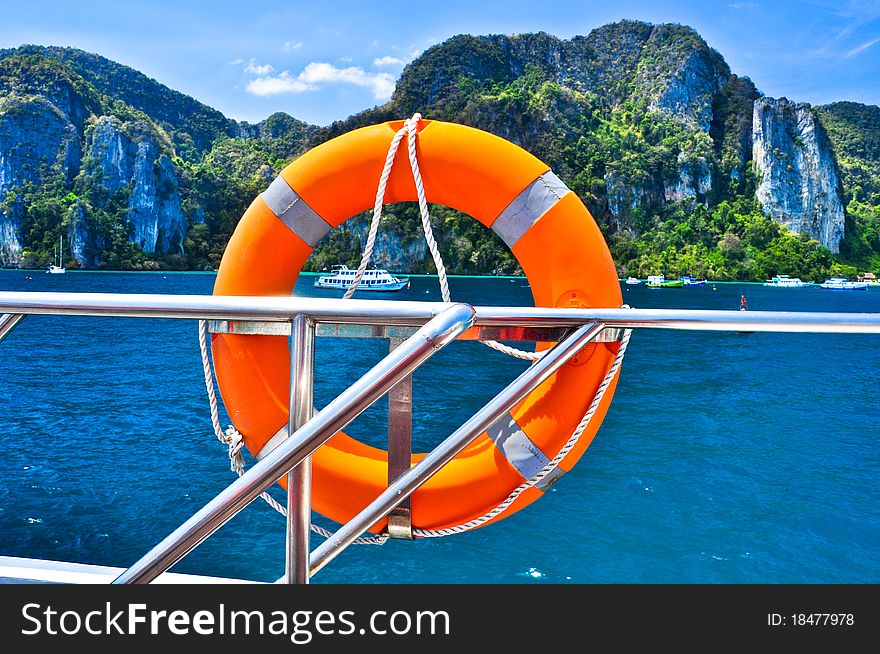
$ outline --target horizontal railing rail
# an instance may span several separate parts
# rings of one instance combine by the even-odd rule
[[[420,326],[451,305],[451,303],[318,298],[135,294],[0,292],[0,314],[50,314],[156,318],[181,318],[215,320],[289,322],[292,316],[302,314],[319,323],[406,326]],[[531,307],[474,306],[476,317],[473,327],[521,327],[544,328],[574,327],[590,322],[599,322],[610,328],[648,328],[721,331],[747,328],[751,331],[783,332],[880,333],[880,313],[798,312],[668,309],[588,308],[580,309]]]

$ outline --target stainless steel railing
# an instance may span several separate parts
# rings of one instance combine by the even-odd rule
[[[318,298],[133,294],[0,292],[0,314],[51,314],[160,318],[180,318],[235,321],[288,323],[278,333],[290,333],[289,324],[293,316],[303,314],[318,323],[350,325],[420,326],[451,305],[446,303],[375,300],[341,300]],[[482,338],[493,330],[570,328],[589,322],[600,322],[611,328],[650,328],[722,331],[747,329],[751,331],[848,333],[878,333],[880,314],[854,313],[739,311],[661,309],[564,309],[536,307],[478,307],[474,326],[480,330],[470,334],[469,338]]]
[[[114,583],[140,583],[152,581],[245,507],[261,493],[301,463],[320,446],[380,398],[392,387],[471,325],[475,316],[473,309],[466,304],[453,304],[433,318],[312,418],[296,429],[298,423],[296,400],[304,381],[298,379],[292,390],[291,404],[294,408],[291,419],[291,435],[121,575]],[[289,521],[299,518],[304,522],[294,537],[299,538],[309,530],[309,512],[297,510],[288,514]],[[305,558],[293,561],[295,567],[307,570],[307,558],[300,545],[288,545],[288,551]],[[303,361],[302,346],[293,338],[294,361]],[[288,578],[304,578],[303,572],[289,571]]]
[[[289,474],[286,582],[305,583],[364,531],[390,513],[493,422],[536,387],[590,341],[617,339],[616,330],[630,328],[769,332],[880,333],[880,313],[756,312],[659,309],[566,309],[519,307],[472,307],[467,304],[281,297],[258,297],[0,292],[0,341],[28,314],[204,319],[210,321],[215,331],[291,335],[290,436],[118,577],[114,583],[145,583],[157,578],[281,477]],[[406,470],[378,497],[310,554],[309,550],[310,503],[309,456],[328,439],[405,378],[435,352],[456,339],[487,339],[560,341],[548,354],[532,365],[417,464]],[[316,335],[392,338],[402,342],[389,355],[314,416],[310,416],[314,343]]]

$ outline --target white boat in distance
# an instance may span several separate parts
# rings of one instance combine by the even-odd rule
[[[776,275],[770,280],[764,282],[764,286],[788,288],[794,288],[808,286],[809,284],[796,277],[792,278],[787,275]]]
[[[631,285],[636,285],[641,284],[641,280],[637,278],[633,277],[628,277],[625,282],[626,284]]]
[[[397,291],[409,287],[410,281],[407,277],[400,278],[393,276],[383,269],[367,269],[357,285],[356,291]],[[356,271],[343,264],[332,266],[330,274],[319,276],[314,283],[314,287],[319,288],[343,290],[347,290],[355,279]]]
[[[63,254],[63,234],[60,238],[59,247],[55,259],[48,269],[46,273],[57,274],[62,274],[66,272],[63,262],[64,261]]]
[[[683,282],[685,286],[706,286],[706,279],[699,279],[688,275],[684,275],[677,278]]]
[[[840,290],[867,290],[868,286],[868,282],[859,282],[851,281],[841,277],[831,277],[821,284],[821,287],[825,289]]]

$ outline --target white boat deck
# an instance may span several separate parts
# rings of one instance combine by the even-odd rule
[[[0,556],[0,584],[108,584],[124,572],[123,568],[39,559]],[[157,577],[154,583],[175,584],[238,584],[259,583],[240,579],[216,577],[166,572]]]

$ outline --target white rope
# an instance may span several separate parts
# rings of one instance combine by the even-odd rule
[[[522,484],[512,491],[506,500],[482,516],[461,525],[445,529],[433,530],[413,529],[413,534],[420,537],[440,537],[464,532],[480,526],[491,520],[503,512],[526,490],[534,486],[557,468],[558,464],[564,459],[577,443],[591,421],[610,384],[621,365],[631,334],[631,330],[625,330],[617,353],[611,367],[603,379],[588,409],[569,439],[556,456],[550,461],[533,477]]]
[[[406,132],[406,125],[396,133],[391,142],[380,178],[375,199],[371,224],[363,255],[353,281],[344,294],[343,299],[349,299],[353,294],[368,266],[372,255],[380,221],[381,221],[386,186],[400,141]]]
[[[382,214],[387,183],[400,142],[405,134],[408,142],[408,156],[415,185],[423,233],[437,271],[441,297],[444,302],[451,302],[447,272],[432,229],[424,187],[416,152],[416,142],[418,137],[417,126],[422,117],[416,112],[411,118],[406,120],[402,128],[396,132],[390,144],[378,185],[368,237],[361,260],[354,278],[344,294],[343,299],[349,299],[354,293],[371,260]],[[543,356],[544,352],[528,352],[491,340],[483,340],[482,343],[500,352],[522,359],[536,361]]]
[[[545,355],[546,351],[536,352],[529,352],[510,346],[504,344],[494,340],[482,340],[481,343],[491,348],[508,355],[525,360],[536,361]]]
[[[207,346],[207,321],[199,320],[199,343],[206,387],[210,408],[211,420],[214,432],[219,441],[227,445],[230,462],[230,469],[237,473],[239,477],[243,475],[245,467],[241,451],[243,446],[243,437],[231,424],[225,432],[220,425],[218,405],[212,369]],[[260,496],[279,513],[286,516],[286,509],[267,493],[263,492]]]
[[[219,441],[227,445],[230,462],[230,469],[240,477],[244,474],[245,466],[241,451],[244,445],[242,435],[230,424],[225,433],[220,425],[218,405],[211,362],[207,345],[207,321],[199,320],[199,343],[205,382],[210,408],[211,420],[214,432]],[[286,518],[288,513],[285,507],[266,492],[261,492],[260,497],[277,512]],[[358,538],[352,543],[357,545],[370,544],[383,544],[389,538],[386,534],[373,537],[364,537]],[[314,524],[310,524],[312,531],[326,538],[331,537],[333,533]]]
[[[417,192],[418,203],[424,235],[438,274],[441,296],[444,302],[450,302],[451,300],[445,266],[432,230],[424,188],[416,153],[417,126],[422,116],[417,113],[404,125],[408,130],[408,153],[411,168]]]

